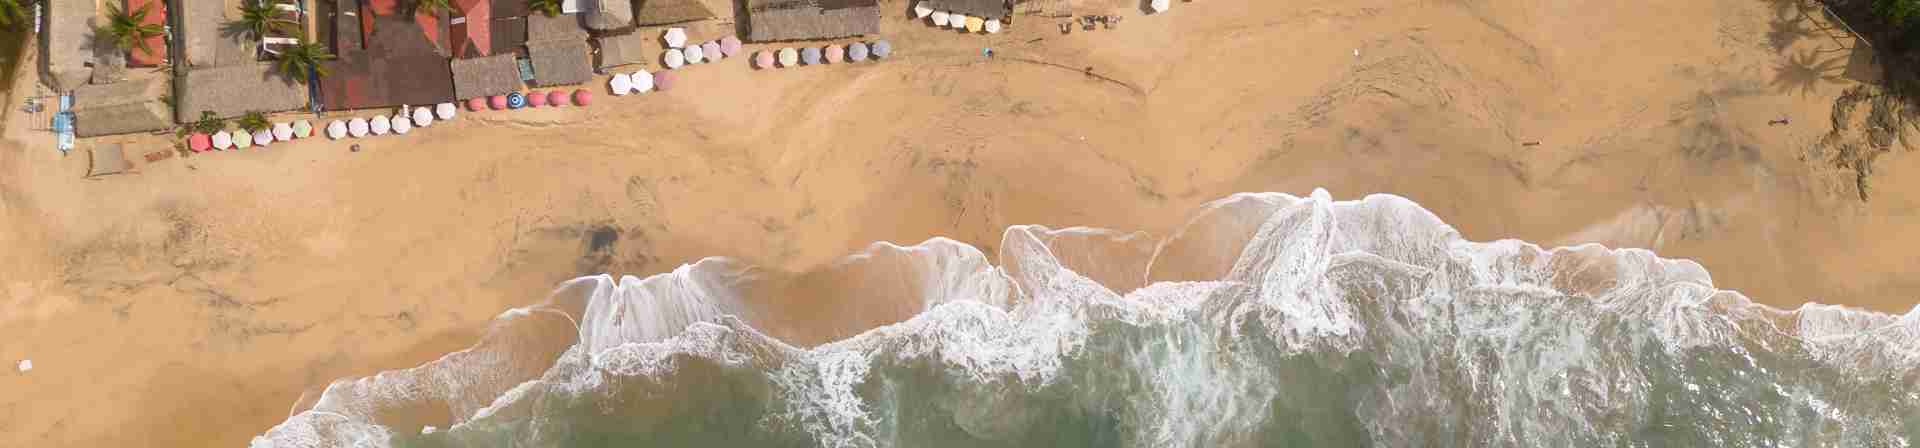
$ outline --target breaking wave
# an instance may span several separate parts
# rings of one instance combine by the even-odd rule
[[[1337,203],[1318,190],[1307,199],[1283,194],[1240,194],[1208,204],[1165,240],[1099,229],[1019,226],[1006,230],[995,265],[975,247],[943,238],[908,247],[879,244],[823,270],[796,275],[765,272],[716,257],[648,278],[596,276],[565,282],[542,303],[501,314],[478,345],[415,368],[336,382],[251,443],[256,447],[564,447],[643,446],[920,447],[1591,446],[1912,446],[1920,436],[1920,307],[1902,317],[1821,304],[1780,311],[1716,287],[1697,263],[1593,245],[1546,250],[1521,241],[1471,242],[1412,201],[1386,194]]]

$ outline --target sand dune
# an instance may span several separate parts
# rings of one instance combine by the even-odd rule
[[[900,53],[884,63],[759,72],[737,59],[686,69],[680,90],[605,101],[591,109],[474,115],[400,138],[367,140],[358,154],[324,141],[173,159],[141,166],[139,175],[84,181],[85,156],[60,157],[47,138],[10,119],[0,171],[0,359],[34,358],[33,373],[0,375],[0,446],[235,446],[282,419],[296,399],[336,378],[414,365],[470,344],[488,318],[581,273],[652,274],[713,254],[789,271],[805,271],[878,241],[915,242],[943,235],[992,251],[1006,225],[1095,226],[1164,234],[1198,204],[1240,191],[1307,192],[1323,186],[1340,199],[1387,191],[1414,199],[1475,240],[1517,238],[1551,244],[1601,242],[1700,260],[1720,285],[1784,307],[1812,300],[1903,312],[1920,299],[1914,275],[1920,158],[1899,150],[1876,164],[1872,201],[1862,202],[1850,171],[1831,167],[1817,142],[1830,131],[1833,99],[1852,83],[1843,66],[1854,42],[1829,35],[1790,6],[1755,0],[1680,2],[1328,2],[1221,0],[1180,3],[1166,15],[1141,16],[1133,2],[1084,0],[1079,10],[1127,15],[1120,29],[1059,35],[1048,19],[1024,18],[1000,36],[961,35],[888,15],[882,29]],[[1107,79],[1091,79],[1073,68],[1088,66]]]

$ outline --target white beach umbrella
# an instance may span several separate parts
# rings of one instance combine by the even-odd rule
[[[1170,8],[1170,0],[1151,0],[1149,4],[1150,8],[1156,13],[1165,12]]]
[[[625,96],[632,88],[632,81],[630,75],[622,73],[616,73],[609,79],[609,86],[611,94],[617,96]]]
[[[683,47],[688,39],[685,28],[676,27],[667,29],[664,33],[662,37],[667,47],[672,48],[678,48]]]
[[[725,58],[731,55],[724,52],[721,44],[715,41],[709,41],[699,45],[705,59],[710,62]]]
[[[934,26],[939,27],[946,27],[950,16],[946,11],[933,11],[928,17]]]
[[[781,67],[794,67],[798,62],[799,56],[798,51],[792,48],[782,48],[778,53],[777,58]]]
[[[630,75],[631,85],[632,90],[637,93],[651,92],[654,88],[654,80],[652,74],[643,69],[635,72]]]
[[[369,123],[369,127],[372,134],[377,136],[387,134],[391,129],[391,121],[389,117],[384,115],[380,115],[372,118]]]
[[[457,114],[457,107],[454,103],[449,102],[436,105],[434,111],[437,118],[444,121],[453,119]]]
[[[925,0],[917,3],[914,9],[917,18],[927,18],[934,12],[933,9],[926,5]]]
[[[293,138],[294,132],[293,127],[287,123],[276,123],[272,129],[272,134],[275,139],[279,141],[289,141]]]
[[[264,147],[270,145],[275,139],[275,138],[270,131],[262,131],[252,135],[252,140],[255,145]]]
[[[357,117],[352,119],[348,122],[348,134],[356,138],[365,137],[368,133],[368,122],[366,119]]]
[[[704,62],[705,58],[704,51],[700,46],[689,46],[682,50],[683,56],[688,64],[698,64]]]
[[[686,61],[684,53],[679,49],[675,48],[671,48],[664,51],[662,56],[664,66],[670,69],[676,69],[684,65]]]
[[[233,144],[233,137],[228,131],[223,131],[213,134],[211,140],[214,148],[222,150],[231,148]]]
[[[399,117],[390,119],[392,130],[395,134],[402,135],[407,134],[413,127],[411,121],[404,116],[396,116]]]
[[[1001,22],[998,20],[985,20],[984,27],[985,31],[990,34],[994,34],[1000,32],[1001,28]]]
[[[345,122],[338,120],[334,120],[327,125],[326,132],[330,139],[336,140],[347,137],[348,132],[348,126]]]
[[[237,149],[243,149],[253,146],[254,136],[250,131],[242,129],[231,132],[232,146]]]
[[[959,14],[950,14],[948,20],[948,25],[954,29],[966,29],[969,17]]]
[[[413,110],[412,117],[413,124],[419,127],[427,127],[431,125],[433,121],[433,114],[425,108],[417,108]]]

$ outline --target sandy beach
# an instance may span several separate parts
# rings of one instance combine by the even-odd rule
[[[921,25],[893,1],[881,26],[898,53],[887,61],[760,72],[741,57],[684,69],[675,91],[600,100],[593,107],[476,113],[405,136],[362,140],[359,153],[323,139],[137,164],[138,174],[86,179],[86,154],[60,155],[47,133],[28,131],[10,99],[0,166],[0,360],[33,359],[35,370],[0,374],[0,446],[238,446],[285,418],[293,403],[335,379],[416,365],[471,344],[494,314],[536,300],[560,281],[589,273],[652,275],[707,256],[729,256],[774,269],[803,273],[880,240],[909,244],[944,235],[991,251],[1007,225],[1090,226],[1164,234],[1197,205],[1237,192],[1329,190],[1337,199],[1392,192],[1421,203],[1473,240],[1521,239],[1552,246],[1596,242],[1700,261],[1720,286],[1787,309],[1814,301],[1904,313],[1920,302],[1920,234],[1920,153],[1896,147],[1875,163],[1864,202],[1852,172],[1829,163],[1835,97],[1858,83],[1848,65],[1856,42],[1794,4],[1760,0],[1483,2],[1201,0],[1148,16],[1131,0],[1076,0],[1076,13],[1127,16],[1118,29],[1058,33],[1054,19],[1024,17],[999,35],[968,35]],[[132,136],[128,156],[166,148],[158,136]]]

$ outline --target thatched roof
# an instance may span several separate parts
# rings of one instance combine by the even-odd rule
[[[562,40],[583,41],[588,37],[586,30],[582,28],[576,16],[563,14],[549,17],[543,14],[535,14],[527,15],[527,43]]]
[[[653,26],[674,24],[715,18],[716,14],[699,0],[633,0],[638,3],[637,10],[636,23],[641,26]]]
[[[90,153],[92,161],[87,177],[90,177],[123,173],[131,169],[131,165],[125,157],[121,144],[97,144],[91,148]]]
[[[81,137],[146,132],[167,129],[174,125],[173,114],[160,99],[167,91],[169,78],[153,77],[144,79],[105,85],[97,84],[82,86],[74,91],[74,117],[75,135]]]
[[[186,122],[199,119],[202,111],[210,111],[221,117],[235,117],[250,112],[275,112],[299,109],[308,106],[307,86],[286,80],[276,71],[271,63],[252,63],[227,66],[193,69],[181,80],[175,82],[176,121]]]
[[[515,53],[504,53],[484,57],[452,60],[450,66],[452,72],[456,99],[464,99],[494,95],[502,95],[519,90],[521,86]]]
[[[924,0],[924,4],[933,9],[958,13],[973,17],[996,20],[1003,18],[1011,12],[1006,0]]]
[[[596,67],[605,68],[642,63],[646,60],[643,49],[646,38],[636,32],[623,35],[599,37],[599,51]]]
[[[598,4],[590,11],[581,14],[582,24],[588,29],[599,31],[607,31],[632,28],[634,15],[632,0],[598,0]]]
[[[94,57],[92,18],[97,14],[96,2],[92,0],[48,0],[46,12],[48,16],[42,36],[43,67],[48,77],[42,80],[53,90],[62,92],[75,89],[86,83],[93,72],[87,65]]]
[[[180,50],[174,55],[176,65],[200,67],[254,63],[257,43],[223,29],[229,21],[225,15],[226,4],[224,0],[176,0],[173,16],[176,46]]]
[[[588,82],[592,76],[590,49],[584,40],[557,40],[559,41],[534,42],[528,43],[528,51],[534,73],[533,85],[542,87],[549,86],[582,84]]]
[[[879,33],[879,7],[876,0],[744,0],[747,7],[738,13],[743,15],[749,31],[749,40],[755,42],[830,39]]]

